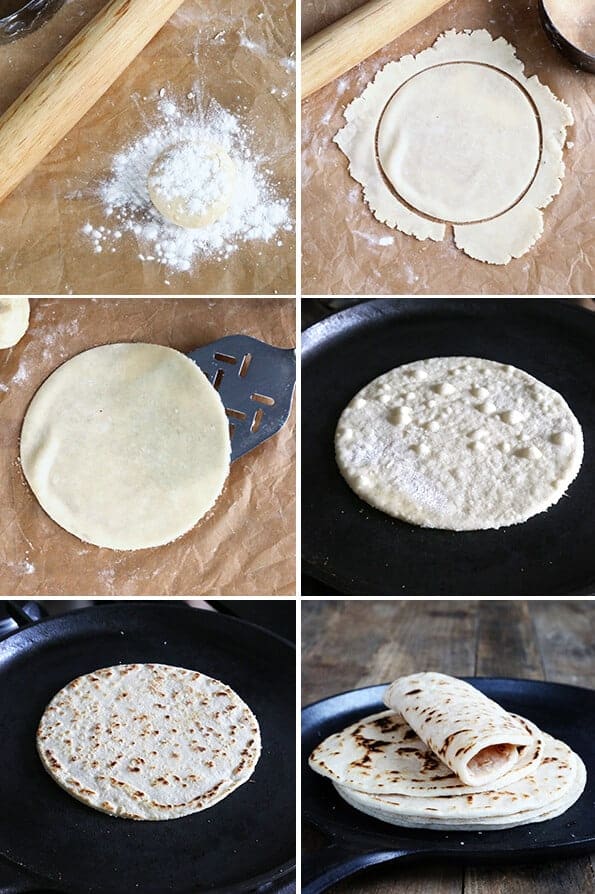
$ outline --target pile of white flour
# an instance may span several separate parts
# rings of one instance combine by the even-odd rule
[[[195,109],[190,112],[168,98],[162,89],[155,119],[147,132],[133,141],[113,158],[111,177],[99,185],[99,193],[106,219],[101,225],[86,223],[82,232],[91,240],[96,253],[107,251],[115,252],[122,243],[123,234],[132,234],[137,238],[140,261],[157,263],[174,272],[192,271],[201,259],[223,259],[235,252],[241,243],[249,241],[269,241],[276,237],[281,246],[281,232],[293,229],[288,201],[278,196],[265,168],[266,162],[255,154],[250,144],[252,135],[239,119],[213,101],[204,112],[199,98],[189,94],[195,101]],[[166,221],[151,203],[147,182],[150,169],[159,156],[171,146],[189,142],[212,143],[220,146],[229,154],[236,168],[236,184],[229,208],[222,218],[199,229],[184,229]],[[192,193],[200,192],[200,181],[208,177],[208,166],[197,162],[196,169],[187,171],[185,177],[193,183]],[[172,171],[172,192],[180,185],[173,181],[178,177],[175,167]],[[204,182],[205,193],[210,193],[213,183]],[[167,191],[167,183],[161,185]]]

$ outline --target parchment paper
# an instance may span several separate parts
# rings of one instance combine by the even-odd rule
[[[303,291],[307,294],[588,294],[595,292],[593,203],[595,196],[593,165],[595,76],[576,69],[551,46],[540,25],[536,0],[455,0],[333,83],[308,99],[302,107],[303,157],[302,165]],[[458,30],[486,28],[494,37],[503,36],[515,46],[529,76],[534,74],[572,108],[576,124],[567,132],[573,146],[564,150],[567,171],[560,194],[545,211],[543,236],[527,254],[505,266],[488,265],[470,258],[455,247],[451,231],[443,242],[419,241],[379,223],[363,200],[361,187],[347,174],[347,160],[331,139],[343,125],[343,109],[357,96],[385,63],[429,47],[442,32],[454,28]],[[357,0],[303,0],[303,30],[305,38],[362,3]],[[383,246],[379,240],[392,237],[393,243]]]
[[[172,544],[151,550],[116,552],[85,544],[62,529],[44,513],[26,483],[19,462],[19,438],[23,417],[33,394],[50,373],[69,358],[92,346],[119,341],[145,341],[169,346],[185,352],[229,334],[245,333],[282,347],[295,346],[295,303],[286,299],[172,299],[164,301],[147,299],[39,299],[32,301],[31,326],[22,341],[12,350],[0,351],[0,594],[7,596],[135,596],[290,595],[295,593],[295,411],[279,434],[232,464],[230,477],[214,509],[191,532]]]
[[[94,254],[92,241],[80,232],[86,221],[98,226],[106,223],[96,192],[98,183],[108,177],[112,156],[146,129],[144,121],[152,116],[161,87],[184,102],[189,92],[201,91],[204,97],[215,99],[255,131],[254,150],[265,158],[280,198],[295,199],[295,97],[293,64],[295,60],[295,0],[188,0],[96,106],[0,207],[0,291],[9,294],[295,294],[295,234],[284,232],[269,242],[244,243],[227,261],[200,260],[192,273],[172,273],[155,263],[143,263],[138,259],[139,247],[134,237],[128,234],[116,253]],[[105,4],[106,0],[70,0],[43,28],[16,42],[0,47],[0,111],[4,111],[57,53]]]

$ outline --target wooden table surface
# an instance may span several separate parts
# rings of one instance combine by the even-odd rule
[[[302,601],[302,695],[304,705],[342,691],[386,681],[417,670],[436,670],[456,676],[505,676],[559,682],[595,688],[595,601],[392,601],[366,600]],[[446,864],[399,866],[388,864],[358,874],[329,889],[337,894],[488,894],[595,894],[595,855],[537,865],[502,867],[459,867]],[[324,837],[305,823],[303,833],[303,850],[312,851],[324,845]]]

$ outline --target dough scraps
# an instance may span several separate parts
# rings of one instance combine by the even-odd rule
[[[29,299],[25,297],[0,297],[0,350],[11,348],[17,344],[27,331],[29,324],[30,308]]]
[[[493,361],[466,357],[440,357],[408,363],[382,375],[363,388],[348,405],[339,419],[335,440],[337,464],[346,481],[360,498],[390,515],[420,526],[455,531],[493,529],[520,523],[549,508],[560,499],[579,472],[583,456],[582,428],[561,395],[522,370]]]
[[[450,31],[439,37],[433,46],[415,56],[408,55],[386,65],[344,112],[347,123],[334,138],[349,160],[349,174],[364,187],[364,198],[378,220],[420,240],[442,241],[452,225],[455,244],[472,258],[492,264],[504,264],[526,253],[543,233],[543,210],[560,190],[564,173],[563,152],[567,127],[573,123],[572,111],[535,77],[527,78],[513,47],[502,38],[494,40],[487,31],[459,32]]]
[[[77,355],[55,371],[40,387],[27,410],[21,434],[21,460],[24,473],[41,506],[56,523],[85,542],[117,550],[135,550],[167,544],[186,533],[212,508],[222,490],[229,472],[231,451],[228,421],[220,396],[195,363],[180,352],[164,346],[138,343],[104,345]]]

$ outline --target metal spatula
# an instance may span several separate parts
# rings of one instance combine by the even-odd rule
[[[252,337],[241,335],[235,335],[222,338],[188,354],[209,379],[218,392],[224,404],[230,423],[232,462],[249,452],[274,435],[283,427],[289,415],[295,386],[296,372],[295,350],[278,348]]]

